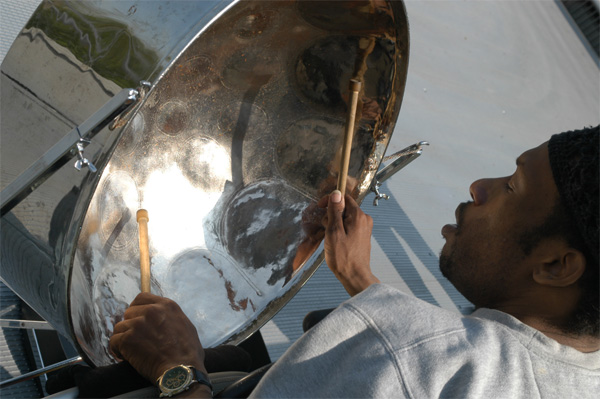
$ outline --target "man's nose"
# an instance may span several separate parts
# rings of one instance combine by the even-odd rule
[[[488,197],[488,190],[491,183],[491,179],[479,179],[472,183],[470,187],[470,194],[472,198],[475,205],[482,205],[487,201]]]

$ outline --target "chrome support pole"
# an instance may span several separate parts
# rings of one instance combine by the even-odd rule
[[[42,330],[55,330],[48,322],[44,321],[25,320],[7,319],[0,319],[0,327],[3,328],[33,329]]]
[[[53,371],[75,364],[82,362],[84,360],[79,356],[48,366],[16,377],[0,382],[0,389],[12,385],[32,379]]]
[[[90,171],[94,172],[95,168],[83,155],[83,149],[97,133],[118,116],[138,101],[138,91],[133,89],[123,89],[83,123],[73,129],[26,170],[0,192],[1,207],[0,216],[3,216],[19,203],[38,187],[58,169],[75,156],[79,157],[76,166],[79,170],[83,166],[89,167]]]

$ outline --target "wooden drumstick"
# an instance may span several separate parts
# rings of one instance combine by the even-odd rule
[[[147,210],[143,209],[139,209],[136,214],[139,230],[140,265],[141,275],[141,292],[151,293],[150,278],[150,264],[149,251],[148,228],[148,223],[149,219]]]
[[[348,171],[350,157],[354,131],[354,127],[358,101],[358,96],[361,89],[362,83],[355,79],[350,79],[349,87],[351,94],[350,108],[347,116],[346,125],[342,150],[342,154],[340,166],[340,171],[338,177],[337,188],[344,196],[346,191],[346,186]]]

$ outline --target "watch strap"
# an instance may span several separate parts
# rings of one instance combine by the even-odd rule
[[[213,392],[213,387],[207,374],[197,369],[193,366],[186,366],[188,367],[193,371],[195,378],[194,382],[195,381],[203,385],[205,385],[209,387],[211,391],[211,395]]]

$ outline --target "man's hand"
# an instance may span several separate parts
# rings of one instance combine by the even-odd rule
[[[110,340],[110,350],[119,358],[127,361],[142,375],[153,383],[169,368],[179,365],[191,365],[201,371],[206,373],[204,362],[204,352],[195,327],[175,302],[169,299],[142,292],[134,300],[124,314],[124,320],[116,324],[113,335]]]
[[[372,284],[380,282],[372,273],[370,267],[371,233],[373,225],[372,218],[363,212],[351,196],[347,195],[343,199],[340,192],[336,190],[331,194],[322,198],[317,205],[322,208],[327,208],[327,213],[323,220],[323,224],[326,228],[325,235],[325,256],[327,264],[342,284],[348,293],[352,296],[362,291]]]

